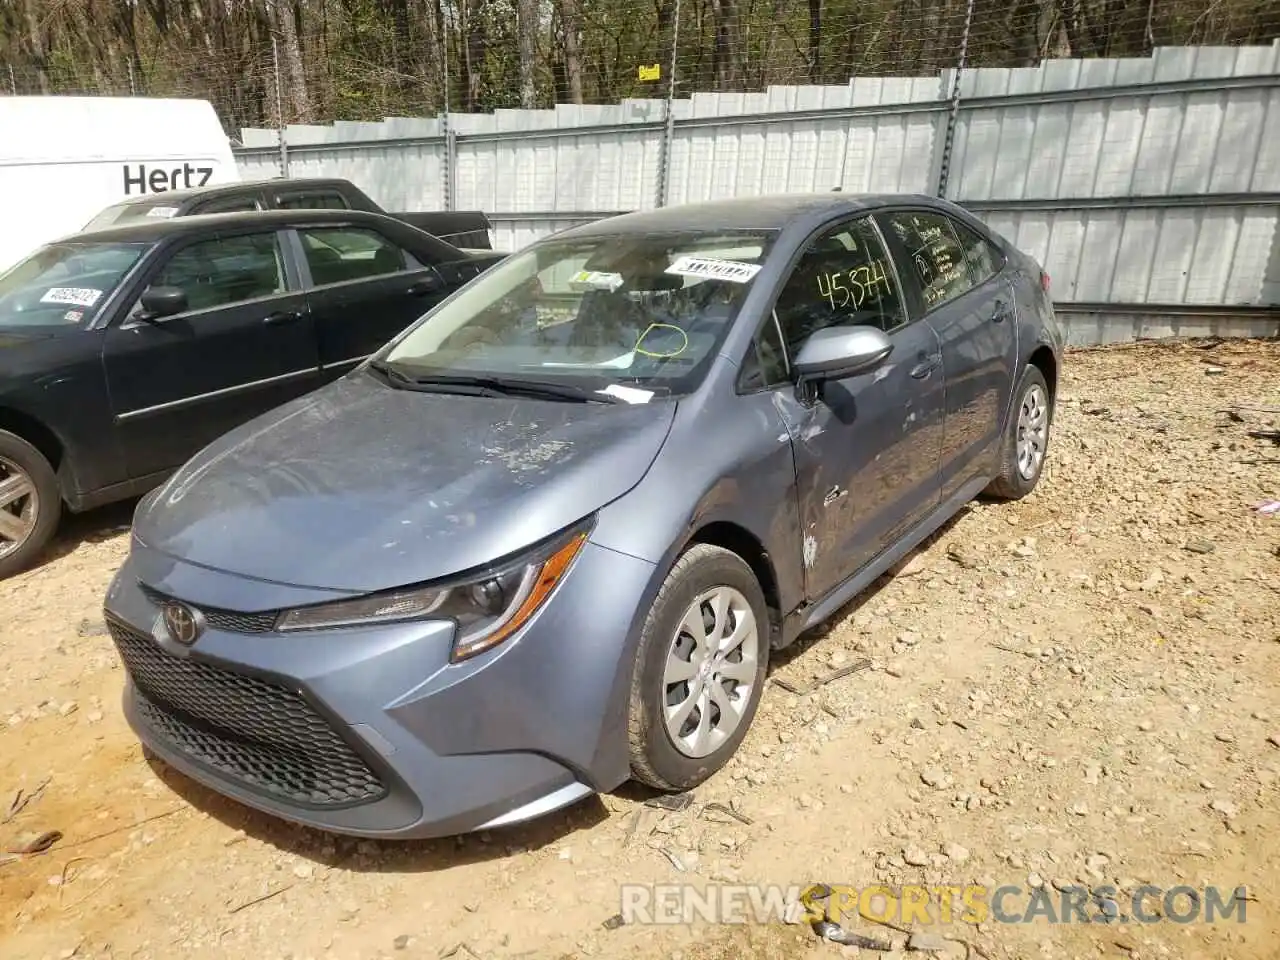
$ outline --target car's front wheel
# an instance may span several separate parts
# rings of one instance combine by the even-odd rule
[[[27,567],[51,539],[57,528],[62,506],[55,473],[43,455],[29,443],[14,434],[0,430],[0,580]]]
[[[713,545],[696,544],[681,555],[664,582],[644,623],[631,690],[629,728],[632,777],[658,789],[684,791],[700,784],[723,766],[739,747],[754,717],[763,690],[769,650],[769,618],[763,592],[750,567],[737,554]]]

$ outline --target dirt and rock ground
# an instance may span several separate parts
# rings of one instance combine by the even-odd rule
[[[1015,885],[1005,914],[1026,910],[1033,889],[1111,885],[1122,916],[1137,886],[1244,889],[1245,918],[1179,924],[1159,917],[1161,897],[1146,901],[1153,923],[954,922],[932,926],[951,957],[1274,958],[1280,956],[1280,696],[1280,519],[1252,508],[1280,494],[1280,448],[1248,432],[1276,427],[1277,415],[1224,408],[1280,404],[1280,343],[1200,342],[1071,353],[1046,477],[1035,495],[1017,504],[974,504],[909,561],[772,669],[801,695],[773,683],[741,755],[681,812],[646,808],[647,794],[628,788],[533,825],[459,839],[395,845],[327,837],[248,812],[145,760],[118,709],[123,675],[98,611],[107,582],[125,554],[130,505],[74,520],[50,561],[0,586],[0,850],[46,830],[62,832],[47,853],[0,862],[0,954],[10,958],[314,958],[445,957],[814,958],[854,955],[859,948],[820,942],[807,925],[768,924],[604,925],[620,908],[620,884],[842,883]],[[856,917],[845,927],[902,951],[906,933]],[[805,684],[864,657],[873,665],[806,694]],[[1185,917],[1196,905],[1184,896],[1173,912]],[[31,801],[7,816],[18,790]]]

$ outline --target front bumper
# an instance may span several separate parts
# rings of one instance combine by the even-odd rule
[[[276,816],[339,834],[396,839],[445,836],[531,819],[622,783],[628,776],[625,709],[636,621],[655,569],[648,563],[588,542],[563,583],[530,623],[503,645],[461,665],[449,663],[453,628],[445,623],[416,623],[283,634],[270,630],[271,617],[252,614],[297,603],[296,592],[181,563],[138,544],[108,590],[104,613],[127,672],[124,711],[137,736],[168,764],[218,792]],[[202,612],[207,626],[192,647],[171,640],[160,613],[165,597],[178,599]]]

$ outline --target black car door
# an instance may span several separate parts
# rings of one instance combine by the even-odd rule
[[[342,375],[393,338],[446,295],[452,286],[433,265],[423,264],[382,233],[367,225],[335,224],[299,228],[291,233],[308,291],[308,305],[316,325],[320,364],[326,380]]]
[[[938,211],[909,210],[879,215],[889,241],[899,245],[903,269],[918,290],[924,317],[940,337],[946,390],[946,415],[941,454],[941,494],[944,500],[959,492],[964,486],[996,471],[992,458],[997,454],[1006,409],[1016,371],[1016,323],[1011,286],[1002,273],[1004,256],[971,229]]]
[[[202,447],[241,423],[319,385],[315,334],[295,269],[286,259],[280,233],[259,229],[184,242],[161,255],[135,289],[133,303],[106,332],[103,361],[114,415],[130,477],[139,478],[178,467]],[[141,298],[147,288],[179,288],[185,296],[186,308],[173,315],[151,320],[143,319]]]
[[[930,326],[910,316],[894,264],[873,221],[865,216],[835,226],[811,240],[782,287],[774,309],[774,331],[764,330],[757,348],[763,356],[794,358],[808,337],[817,330],[835,326],[874,325],[885,331],[894,347],[888,361],[874,372],[825,382],[816,402],[801,401],[791,383],[777,390],[774,404],[787,422],[796,464],[798,506],[803,526],[802,550],[808,597],[816,600],[884,551],[900,534],[929,515],[939,502],[938,459],[942,431],[944,398],[938,338]]]

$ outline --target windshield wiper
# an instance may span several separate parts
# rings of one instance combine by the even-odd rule
[[[382,360],[375,359],[370,361],[370,367],[394,384],[402,384],[406,386],[412,386],[413,378],[394,365]]]
[[[575,402],[619,403],[620,398],[571,384],[487,375],[409,374],[402,368],[385,361],[373,361],[370,365],[391,380],[401,384],[406,388],[429,392],[466,393],[477,395],[505,395]]]

